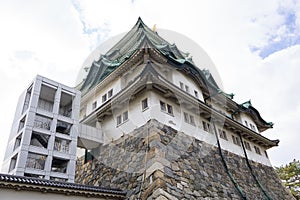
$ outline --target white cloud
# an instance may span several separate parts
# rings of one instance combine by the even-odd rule
[[[300,104],[300,87],[299,89],[300,81],[297,76],[300,74],[299,64],[300,66],[300,44],[283,50],[273,54],[263,61],[261,63],[257,68],[255,81],[250,89],[255,91],[254,95],[256,96],[255,101],[257,104],[259,109],[265,118],[273,121],[275,124],[273,129],[266,132],[265,136],[274,139],[281,139],[279,146],[270,150],[271,159],[275,165],[280,165],[289,162],[295,158],[300,159],[300,151],[298,149],[300,142],[299,130],[298,125],[298,120],[300,116],[299,108]]]

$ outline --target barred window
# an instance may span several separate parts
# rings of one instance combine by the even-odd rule
[[[166,112],[171,115],[173,115],[173,107],[169,104],[164,103],[166,102],[160,101],[160,103],[161,111]]]
[[[220,138],[227,140],[228,140],[227,137],[226,132],[224,130],[220,129],[218,129],[219,134]]]
[[[126,120],[127,122],[129,118],[128,117],[128,111],[123,112],[122,114],[118,115],[116,119],[117,121],[117,126],[118,126],[126,122]]]
[[[255,152],[260,155],[261,155],[261,152],[259,147],[255,146],[254,145]]]
[[[108,98],[112,97],[113,93],[113,89],[112,89],[108,91],[108,96],[107,94]]]
[[[104,103],[107,99],[107,94],[104,94],[102,97],[102,103]]]
[[[232,135],[232,137],[233,143],[239,146],[241,146],[240,140],[239,137]]]
[[[244,144],[246,149],[251,151],[251,147],[249,142],[245,141],[244,140]]]
[[[143,100],[142,101],[142,110],[144,110],[148,108],[148,102],[147,98]]]

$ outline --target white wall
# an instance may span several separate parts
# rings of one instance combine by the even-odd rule
[[[194,114],[194,112],[190,111],[183,107],[167,99],[152,91],[148,91],[140,95],[130,102],[130,104],[124,105],[119,109],[113,110],[113,115],[106,119],[101,123],[105,142],[117,139],[123,135],[131,132],[135,129],[143,125],[150,119],[155,119],[158,121],[186,134],[196,138],[209,144],[216,146],[217,142],[214,134],[204,131],[202,125],[202,121],[209,122],[198,116]],[[233,143],[231,135],[236,135],[230,131],[226,130],[225,129],[228,140],[220,138],[220,142],[222,149],[223,149],[241,156],[244,157],[244,153],[242,147],[237,145]],[[254,148],[254,144],[248,141],[251,145],[252,151],[247,150],[248,155],[249,159],[262,163],[266,165],[271,165],[269,159],[265,156],[264,149],[260,146],[261,155],[256,154]],[[129,120],[122,124],[118,126],[116,122],[116,117],[120,114],[127,110],[129,119]],[[173,115],[166,113],[161,111],[160,106],[160,100],[172,106],[173,110]],[[194,116],[195,120],[195,125],[190,124],[185,122],[183,112],[187,113]],[[141,101],[146,98],[148,98],[148,104],[149,108],[143,111],[142,112]]]
[[[247,149],[246,150],[247,155],[249,159],[266,165],[271,166],[270,160],[266,157],[264,152],[265,150],[265,149],[247,140],[246,141],[250,144],[251,147],[251,151]],[[227,130],[225,130],[227,137],[228,140],[226,140],[222,138],[219,137],[220,144],[222,148],[223,149],[241,156],[245,158],[244,153],[242,146],[237,145],[233,143],[232,139],[232,135],[239,137],[239,136],[232,132]],[[255,152],[254,145],[259,147],[261,152],[261,155],[260,155]]]
[[[108,117],[105,118],[105,121],[101,122],[101,126],[104,136],[105,143],[106,142],[108,142],[112,140],[112,139],[116,139],[120,137],[124,134],[126,134],[143,125],[151,118],[150,115],[150,109],[147,109],[143,111],[142,112],[141,101],[146,98],[148,99],[148,106],[153,105],[153,103],[151,99],[151,92],[148,92],[138,96],[135,100],[131,100],[131,102],[121,106],[121,109],[118,104],[115,104],[112,100],[111,104],[112,108],[112,116]],[[129,120],[117,126],[117,116],[122,114],[122,113],[126,111],[128,111],[128,116]]]
[[[204,99],[202,93],[202,92],[195,82],[190,78],[184,75],[176,70],[172,70],[172,74],[173,84],[179,87],[180,87],[180,81],[189,87],[189,94],[193,96],[195,96],[194,91],[197,91],[198,93],[198,99],[204,101]]]
[[[255,128],[255,130],[253,131],[257,132],[258,132],[258,131],[257,127],[255,123],[251,117],[243,113],[240,113],[240,117],[242,124],[246,126],[250,129],[251,129],[250,124],[252,124]],[[247,121],[247,124],[249,125],[246,125],[245,121]]]
[[[93,89],[89,92],[91,92],[95,91],[91,98],[85,103],[85,105],[81,105],[81,108],[83,108],[86,104],[86,115],[88,115],[95,109],[92,109],[92,105],[96,100],[97,102],[97,106],[96,108],[100,107],[100,106],[106,102],[102,103],[102,97],[103,95],[108,93],[109,90],[113,89],[113,96],[118,93],[121,89],[121,80],[119,77],[112,82],[107,85],[103,88],[102,88],[100,92],[96,92],[95,89]],[[82,116],[85,114],[81,114]],[[109,99],[108,97],[107,100]],[[111,96],[110,98],[112,98]]]

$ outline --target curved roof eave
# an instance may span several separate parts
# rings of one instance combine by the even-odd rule
[[[250,114],[258,126],[259,130],[262,131],[263,131],[269,128],[273,128],[273,125],[275,125],[271,122],[266,122],[261,116],[258,110],[252,106],[251,101],[249,100],[239,105],[241,109],[241,111],[246,113]]]

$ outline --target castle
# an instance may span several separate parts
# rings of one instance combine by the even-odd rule
[[[263,136],[262,132],[274,126],[271,122],[266,122],[250,102],[238,103],[233,100],[233,94],[227,94],[218,85],[211,73],[202,66],[196,66],[189,54],[181,51],[175,44],[171,44],[159,35],[155,30],[150,30],[140,18],[132,29],[108,51],[86,68],[88,73],[81,83],[74,88],[66,86],[38,75],[20,97],[2,169],[5,173],[22,176],[111,188],[118,188],[125,191],[127,199],[292,199],[291,195],[282,185],[272,167],[266,150],[278,145],[279,140],[271,140]],[[76,151],[77,147],[85,149],[85,155],[76,160]]]

